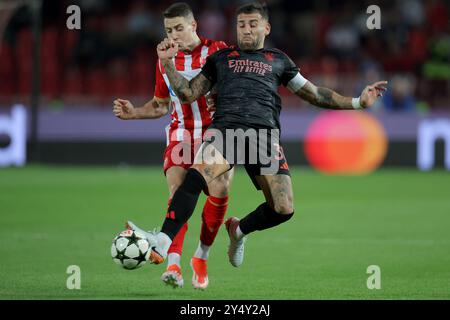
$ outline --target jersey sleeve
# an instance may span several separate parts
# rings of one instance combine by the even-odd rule
[[[284,60],[284,69],[283,73],[281,77],[281,83],[286,87],[292,92],[296,92],[305,85],[308,80],[304,78],[301,74],[299,69],[295,63],[285,54],[283,54]]]
[[[283,53],[284,67],[283,73],[281,78],[281,82],[284,86],[288,86],[287,85],[291,79],[292,79],[299,73],[299,69],[293,61],[287,55]]]
[[[202,68],[201,73],[211,82],[212,86],[216,83],[217,78],[216,65],[215,60],[216,62],[216,54],[211,54],[213,55],[208,56],[204,65]]]
[[[155,85],[154,96],[161,99],[166,99],[170,97],[169,90],[164,80],[161,70],[161,64],[159,58],[156,65]]]

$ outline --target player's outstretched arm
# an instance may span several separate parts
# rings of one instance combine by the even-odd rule
[[[166,38],[157,46],[157,50],[158,56],[165,70],[165,71],[173,90],[182,103],[191,103],[207,93],[211,89],[212,85],[210,81],[202,74],[199,74],[190,81],[183,77],[176,69],[172,59],[178,51],[178,44]]]
[[[305,85],[299,89],[296,93],[299,97],[318,107],[329,109],[343,110],[364,109],[372,106],[378,97],[382,96],[382,94],[386,89],[387,81],[380,81],[366,87],[359,98],[345,97],[328,88],[322,87],[318,87],[309,81],[307,81]]]
[[[135,108],[131,102],[127,100],[122,99],[118,99],[114,100],[113,105],[113,112],[116,117],[123,120],[138,119],[154,119],[159,118],[167,114],[169,110],[170,99],[162,99],[155,97],[153,99],[147,102],[143,107]]]

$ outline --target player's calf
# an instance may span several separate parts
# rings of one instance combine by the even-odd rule
[[[227,196],[220,198],[212,196],[208,196],[207,200],[203,209],[202,216],[202,223],[200,239],[204,245],[211,246],[223,221],[228,205],[228,198]]]
[[[259,231],[271,228],[276,226],[289,220],[293,216],[294,212],[288,213],[289,214],[283,213],[284,214],[279,213],[269,206],[267,201],[259,206],[254,211],[250,213],[242,219],[239,224],[240,230],[246,235],[250,233],[255,231]]]

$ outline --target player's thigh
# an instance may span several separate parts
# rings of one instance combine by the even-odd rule
[[[263,192],[269,205],[277,212],[281,214],[290,214],[294,211],[293,200],[293,194],[291,178],[289,175],[281,174],[277,174],[275,175],[271,175],[257,176],[255,177]]]
[[[172,198],[175,192],[182,183],[184,180],[187,172],[183,167],[177,166],[171,166],[166,172],[166,180],[168,185],[170,198]]]
[[[234,168],[231,169],[210,182],[208,185],[209,194],[215,197],[222,198],[228,195],[231,185],[232,180],[234,175]]]
[[[205,180],[208,184],[215,179],[229,170],[231,166],[228,162],[216,148],[212,144],[208,143],[202,143],[194,158],[194,163],[192,167],[201,173]]]

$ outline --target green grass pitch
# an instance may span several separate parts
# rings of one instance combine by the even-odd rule
[[[167,201],[167,189],[161,168],[65,167],[32,166],[21,169],[0,169],[0,299],[450,299],[450,174],[443,171],[424,173],[413,170],[381,170],[369,176],[326,176],[304,168],[292,168],[296,213],[293,219],[278,227],[251,235],[247,243],[244,265],[234,269],[228,262],[226,254],[227,240],[225,228],[221,229],[210,254],[209,269],[210,287],[204,291],[194,290],[190,284],[191,272],[188,262],[198,243],[201,209],[205,199],[203,195],[189,224],[182,263],[185,280],[185,288],[175,289],[164,286],[159,277],[166,266],[146,265],[135,271],[124,271],[114,264],[110,256],[111,239],[123,229],[124,221],[129,219],[149,229],[162,225]],[[242,217],[262,202],[263,198],[254,188],[243,170],[238,170],[233,184],[228,214]],[[78,265],[81,269],[81,290],[66,289],[68,265]],[[370,264],[381,267],[381,290],[367,289],[367,268]]]

